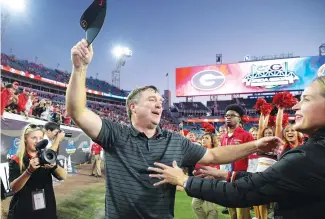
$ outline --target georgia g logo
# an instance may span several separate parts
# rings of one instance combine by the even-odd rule
[[[220,88],[225,82],[225,77],[221,72],[213,70],[206,70],[199,72],[194,75],[191,80],[191,83],[193,87],[199,90],[205,91],[214,90]]]

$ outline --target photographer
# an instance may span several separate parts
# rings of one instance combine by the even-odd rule
[[[65,133],[64,132],[60,130],[60,126],[57,123],[53,122],[49,122],[44,125],[45,133],[44,139],[47,139],[49,142],[47,146],[47,148],[50,148],[58,153],[59,151],[59,145],[64,138],[65,137]]]
[[[37,143],[43,140],[44,134],[42,127],[31,124],[25,127],[22,134],[20,144],[16,155],[12,156],[9,162],[9,178],[10,186],[15,194],[13,196],[9,206],[8,219],[13,219],[28,218],[39,219],[44,218],[53,219],[57,219],[56,210],[56,202],[53,188],[52,175],[59,180],[64,180],[67,174],[65,170],[56,162],[49,164],[40,165],[40,161],[37,147]]]

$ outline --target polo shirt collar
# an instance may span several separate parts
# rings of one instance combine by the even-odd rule
[[[132,124],[131,126],[131,134],[135,137],[140,135],[141,134],[145,136],[145,134],[141,132],[139,132]],[[158,125],[156,129],[156,135],[155,133],[154,137],[161,137],[162,135],[162,131],[160,127]]]

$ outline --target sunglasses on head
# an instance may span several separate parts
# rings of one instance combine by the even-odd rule
[[[41,125],[30,124],[28,127],[33,129],[38,128],[42,128],[45,126]]]

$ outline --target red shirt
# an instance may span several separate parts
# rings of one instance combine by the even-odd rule
[[[64,124],[69,125],[71,124],[71,118],[67,113],[66,109],[64,109],[63,108],[62,113],[64,116]]]
[[[196,164],[195,166],[195,170],[199,170],[202,166],[208,166],[219,169],[219,165],[211,164]]]
[[[95,143],[94,143],[91,148],[91,152],[96,155],[100,154],[100,153],[102,149],[103,148],[99,145]]]
[[[6,89],[4,89],[1,93],[1,104],[0,115],[2,116],[4,112],[4,110],[8,103],[11,96],[10,92]]]
[[[233,145],[237,145],[249,142],[254,140],[253,136],[242,128],[241,127],[237,127],[234,131],[234,133],[229,138],[228,134],[223,135],[221,141],[221,146]],[[247,171],[248,165],[248,157],[241,159],[234,162],[232,165],[234,171]]]
[[[27,102],[29,98],[29,97],[24,94],[24,93],[20,93],[22,94],[19,94],[18,99],[18,103],[17,112],[25,111],[26,110],[25,106],[26,107]]]

